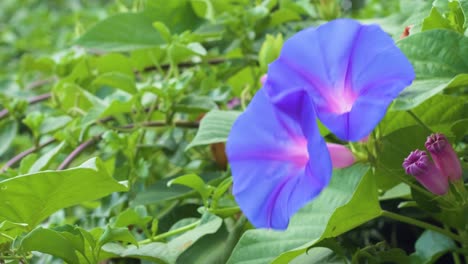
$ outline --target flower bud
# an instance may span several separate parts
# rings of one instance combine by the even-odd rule
[[[462,170],[460,162],[456,153],[447,139],[442,133],[436,133],[429,136],[425,144],[426,149],[430,152],[432,158],[435,164],[439,169],[445,177],[446,176],[452,182],[456,181],[461,179],[462,175]]]
[[[447,193],[449,186],[448,180],[430,159],[425,151],[415,150],[405,159],[403,163],[403,167],[406,173],[415,177],[419,183],[420,183],[427,189],[431,192],[438,195],[443,195]]]
[[[342,145],[331,143],[326,143],[331,159],[333,168],[344,168],[349,166],[355,163],[356,160],[353,154],[349,149]]]

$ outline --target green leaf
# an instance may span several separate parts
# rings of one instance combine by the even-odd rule
[[[177,178],[178,176],[164,179],[157,181],[154,185],[150,186],[144,191],[138,192],[136,198],[132,202],[132,206],[141,205],[146,205],[164,202],[182,198],[195,193],[193,190],[185,186],[179,185],[174,185],[170,187],[167,186],[168,182],[173,179]],[[205,182],[209,182],[221,176],[215,173],[205,173],[200,175]]]
[[[147,216],[145,207],[141,206],[138,206],[134,208],[129,208],[124,211],[117,216],[115,220],[112,224],[113,227],[127,227],[131,225],[136,225],[142,228],[146,228],[147,224],[152,220],[152,216]]]
[[[415,246],[415,252],[411,255],[412,263],[432,263],[444,254],[449,251],[454,250],[457,248],[453,240],[439,233],[430,230],[426,230],[417,240]]]
[[[95,79],[92,83],[92,85],[99,86],[109,86],[126,92],[130,94],[135,94],[137,91],[135,83],[133,76],[131,76],[118,72],[108,72],[103,74],[102,74]]]
[[[262,70],[266,72],[267,70],[268,64],[269,64],[279,56],[281,49],[283,45],[283,38],[281,34],[279,34],[275,37],[267,34],[264,43],[263,43],[259,53],[259,57],[258,60],[260,64]]]
[[[109,51],[130,51],[139,49],[155,47],[165,43],[159,32],[152,26],[153,19],[143,12],[137,13],[123,13],[112,16],[98,23],[77,40],[77,44],[88,48]]]
[[[198,175],[194,174],[186,174],[188,175],[183,175],[176,178],[172,180],[167,183],[168,187],[169,187],[174,184],[177,184],[186,186],[198,192],[202,197],[205,202],[208,198],[211,192],[211,190],[205,182]]]
[[[24,223],[16,223],[9,221],[6,220],[0,223],[0,245],[6,243],[12,243],[15,238],[28,230],[28,225]]]
[[[175,110],[179,112],[191,113],[198,112],[206,112],[215,109],[217,109],[217,106],[211,98],[204,96],[188,95],[180,100],[175,106]]]
[[[64,115],[63,116],[51,117],[46,117],[43,121],[40,126],[39,131],[41,134],[45,134],[53,132],[67,125],[72,119],[71,117]]]
[[[455,136],[457,140],[461,140],[464,136],[468,134],[468,119],[463,119],[453,124],[453,125],[451,128],[452,132]]]
[[[155,22],[154,21],[153,26],[160,34],[164,39],[166,43],[170,43],[172,38],[170,30],[168,29],[164,23],[160,22]]]
[[[308,248],[323,239],[338,235],[370,220],[380,215],[381,210],[378,204],[377,192],[372,174],[368,173],[369,166],[357,164],[351,167],[340,170],[335,170],[331,182],[316,199],[300,210],[292,219],[287,230],[283,232],[259,229],[246,231],[238,243],[227,263],[287,263],[296,257],[306,252]]]
[[[9,147],[16,135],[18,130],[18,126],[16,121],[14,120],[10,120],[0,125],[0,156],[7,151]]]
[[[375,173],[378,187],[384,191],[393,187],[401,182],[402,177],[408,177],[405,172],[402,166],[403,161],[410,153],[412,151],[416,149],[425,149],[424,144],[428,135],[430,135],[430,131],[428,131],[424,128],[420,126],[411,126],[405,128],[399,129],[383,137],[379,143],[379,149],[376,172]]]
[[[448,20],[442,16],[436,7],[433,7],[429,16],[425,18],[423,22],[421,31],[429,30],[434,29],[452,29]]]
[[[110,242],[113,242],[118,241],[130,243],[138,247],[138,243],[127,227],[112,227],[108,225],[98,241],[98,246],[101,246],[106,244]]]
[[[65,142],[62,142],[54,148],[53,149],[48,151],[45,155],[43,155],[37,160],[35,162],[29,169],[28,173],[34,173],[40,171],[49,166],[49,165],[53,160],[60,152],[65,145]]]
[[[464,21],[463,28],[465,28],[465,30],[468,26],[468,0],[459,0],[460,7],[464,15]]]
[[[114,243],[109,243],[103,246],[103,250],[115,256],[126,257],[135,257],[159,263],[175,263],[180,254],[181,254],[198,240],[207,235],[216,233],[222,225],[223,220],[215,216],[205,214],[202,218],[200,224],[194,229],[190,230],[166,243],[154,242],[137,247],[133,245],[126,246]]]
[[[446,89],[453,89],[461,87],[464,87],[468,85],[468,74],[460,74],[451,79],[449,78],[437,78],[436,76],[432,79],[422,80],[418,80],[414,81],[412,85],[406,88],[396,99],[393,104],[391,108],[393,110],[406,110],[411,109],[419,105],[425,101]]]
[[[468,38],[453,31],[436,29],[415,34],[398,41],[398,45],[412,63],[417,77],[417,80],[409,87],[404,90],[396,100],[394,108],[399,110],[408,109],[416,106],[449,86],[466,85],[467,83],[465,75],[458,75],[468,72],[468,59],[465,57],[468,52]]]
[[[37,251],[55,256],[60,258],[64,260],[68,263],[75,264],[79,263],[78,257],[75,252],[75,248],[72,242],[58,232],[51,229],[47,229],[40,227],[38,227],[24,237],[21,243],[23,250],[28,251]]]
[[[440,132],[447,135],[451,134],[451,126],[456,122],[464,118],[468,110],[468,105],[463,98],[446,95],[436,95],[411,110],[424,124],[428,126],[434,131]],[[382,135],[386,135],[401,128],[415,125],[419,125],[409,113],[405,111],[389,111],[387,114],[379,125]]]
[[[113,192],[128,191],[125,186],[115,181],[112,177],[108,175],[101,162],[96,159],[91,159],[78,167],[62,171],[47,171],[30,174],[22,175],[9,179],[0,182],[0,195],[2,199],[0,206],[0,221],[7,220],[14,222],[27,223],[33,228],[57,210],[88,201],[100,198]]]
[[[240,113],[239,111],[228,111],[212,110],[204,116],[200,123],[200,126],[195,137],[192,141],[187,147],[186,150],[195,146],[213,144],[211,143],[225,142],[229,134],[231,128],[235,120],[236,120]]]

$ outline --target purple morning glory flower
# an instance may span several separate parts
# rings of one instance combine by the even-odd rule
[[[367,136],[384,116],[387,108],[391,102],[406,86],[410,85],[415,76],[412,66],[405,56],[395,45],[393,40],[378,25],[362,25],[355,21],[348,19],[338,19],[314,28],[306,29],[296,34],[285,42],[280,55],[269,67],[266,85],[266,91],[274,103],[281,102],[283,97],[292,90],[305,90],[315,106],[318,118],[338,137],[343,140],[357,141]],[[316,122],[313,118],[308,122]]]
[[[325,142],[319,133],[316,123],[310,121],[316,119],[314,109],[303,90],[299,90],[283,93],[283,97],[273,105],[263,89],[257,92],[244,113],[239,116],[232,128],[227,141],[227,155],[231,166],[233,178],[233,193],[241,209],[254,226],[262,228],[286,229],[291,216],[320,192],[329,182],[332,170],[330,157]]]

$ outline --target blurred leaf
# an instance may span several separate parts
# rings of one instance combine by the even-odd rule
[[[144,12],[138,13],[123,13],[112,16],[98,23],[78,39],[76,43],[90,49],[95,49],[109,51],[130,51],[138,49],[155,47],[165,43],[159,32],[152,26],[153,19]]]
[[[101,86],[109,86],[118,89],[120,89],[130,94],[133,94],[137,92],[137,91],[134,79],[133,81],[133,76],[131,76],[117,72],[108,72],[99,76],[93,81],[92,85]]]
[[[14,120],[10,120],[8,121],[0,124],[0,156],[7,151],[12,142],[17,134],[18,128],[17,122]]]
[[[60,152],[65,145],[65,142],[62,142],[54,148],[46,153],[47,154],[43,155],[37,160],[34,163],[29,169],[28,173],[34,173],[42,170],[50,165],[50,164],[53,160]]]
[[[266,38],[260,50],[259,55],[258,61],[259,61],[261,69],[266,72],[267,70],[268,65],[279,56],[281,49],[283,45],[283,38],[281,34],[279,34],[275,37],[271,35],[266,35]]]
[[[47,229],[42,227],[38,227],[24,237],[21,243],[23,250],[28,251],[37,251],[56,256],[64,260],[69,263],[79,263],[78,257],[75,252],[75,248],[72,242],[58,232],[51,229]]]
[[[415,252],[410,256],[412,261],[411,263],[419,263],[423,264],[428,263],[433,263],[440,257],[447,252],[453,250],[457,248],[453,240],[439,233],[429,230],[425,230],[416,242],[415,247]]]
[[[204,96],[188,95],[180,100],[175,106],[175,110],[179,112],[193,113],[196,112],[206,112],[218,108],[216,104],[213,100],[208,97]]]
[[[41,134],[45,134],[53,132],[61,128],[62,128],[72,121],[72,118],[66,115],[61,115],[63,116],[49,117],[45,117],[45,118],[41,124],[39,130]]]
[[[125,191],[128,189],[123,185],[118,183],[107,174],[100,161],[95,159],[91,159],[78,167],[62,171],[48,171],[22,175],[9,179],[0,182],[0,193],[3,201],[0,205],[0,220],[8,220],[13,222],[28,223],[31,228],[37,225],[46,218],[57,210],[105,196],[113,192]]]
[[[237,111],[228,111],[212,110],[206,114],[200,122],[200,126],[195,137],[186,149],[191,148],[195,146],[212,144],[213,143],[224,142],[226,141],[233,123],[239,115],[241,113]]]
[[[13,239],[20,235],[28,230],[28,225],[24,223],[16,223],[9,221],[5,220],[0,223],[0,245],[4,243],[11,242],[13,241],[9,238]]]
[[[159,22],[155,22],[154,21],[153,26],[158,31],[165,41],[166,43],[170,43],[171,41],[171,33],[169,29],[163,24],[165,23]]]

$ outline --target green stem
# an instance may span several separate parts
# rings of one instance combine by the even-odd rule
[[[139,245],[147,244],[152,242],[156,241],[175,235],[188,231],[194,228],[198,225],[199,225],[201,221],[199,220],[196,221],[190,224],[177,229],[172,230],[167,232],[145,240],[139,241]]]
[[[381,214],[381,216],[382,216],[396,220],[405,223],[409,224],[440,233],[457,241],[463,243],[463,239],[460,236],[453,233],[444,229],[428,223],[415,219],[401,215],[391,212],[383,210]]]
[[[433,133],[432,129],[423,122],[415,113],[410,110],[408,110],[407,113],[411,115],[414,120],[420,125],[426,129],[430,132]]]

